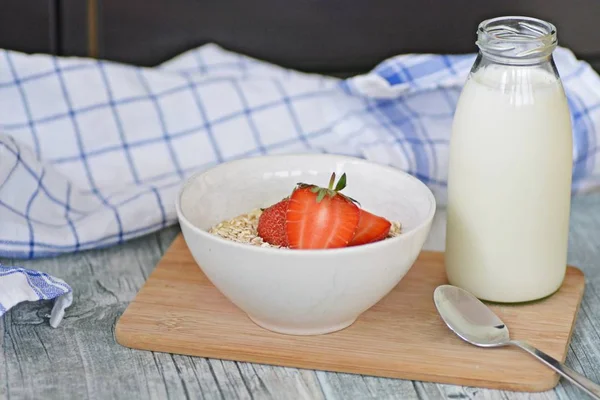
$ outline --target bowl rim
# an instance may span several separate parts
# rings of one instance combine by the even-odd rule
[[[184,224],[188,228],[205,239],[243,250],[267,254],[287,255],[296,257],[327,256],[338,256],[344,254],[352,254],[367,250],[375,251],[385,246],[391,246],[395,243],[414,236],[432,222],[437,209],[436,199],[429,187],[412,175],[398,168],[357,157],[327,153],[291,153],[287,154],[261,155],[241,158],[224,162],[212,167],[193,173],[180,185],[175,202],[177,216],[180,224]],[[341,161],[362,163],[389,170],[415,182],[422,187],[429,201],[430,207],[428,215],[418,224],[408,232],[389,239],[357,246],[328,249],[283,249],[272,247],[255,246],[244,243],[240,243],[222,238],[196,226],[186,217],[181,208],[181,198],[187,187],[200,176],[220,168],[224,168],[231,165],[246,162],[252,159],[279,158],[328,158]]]

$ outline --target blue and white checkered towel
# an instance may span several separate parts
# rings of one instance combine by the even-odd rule
[[[229,52],[211,43],[183,54],[155,68],[143,68],[80,58],[65,58],[0,51],[0,257],[34,258],[117,244],[176,222],[174,199],[180,183],[188,174],[231,159],[275,153],[324,152],[353,155],[397,167],[419,177],[432,189],[440,204],[445,204],[448,148],[452,114],[475,54],[455,56],[435,55],[403,55],[384,61],[368,74],[343,80],[293,71]],[[575,192],[598,187],[600,167],[598,140],[600,128],[600,78],[586,63],[578,61],[567,49],[557,48],[555,58],[569,98],[574,128],[574,165],[573,188]]]
[[[52,327],[56,328],[61,321],[65,313],[65,309],[71,305],[73,297],[71,287],[62,280],[48,275],[44,273],[23,268],[9,267],[0,264],[0,317],[12,307],[17,304],[26,301],[55,300],[52,309],[49,322]]]

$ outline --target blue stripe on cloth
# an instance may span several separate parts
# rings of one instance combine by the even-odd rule
[[[34,149],[37,158],[40,158],[41,153],[38,135],[33,117],[23,84],[20,80],[17,73],[12,60],[8,52],[5,52],[5,57],[11,73],[14,79],[14,83],[21,97],[21,99],[26,118],[27,118],[27,125],[31,131],[32,137],[33,137]]]
[[[162,138],[168,149],[171,161],[175,170],[181,179],[184,175],[180,164],[178,160],[171,141],[171,137],[168,132],[164,116],[157,97],[152,91],[145,77],[141,70],[138,70],[137,73],[139,79],[147,94],[147,95],[152,102],[161,125],[161,129],[163,133]]]
[[[1,193],[4,186],[10,181],[12,176],[15,172],[18,167],[22,164],[21,157],[21,153],[19,148],[17,146],[17,152],[11,150],[13,149],[8,148],[8,146],[3,143],[0,142],[0,146],[6,148],[14,157],[15,155],[15,161],[13,165],[10,169],[8,173],[2,182],[0,182],[0,193]]]
[[[296,133],[302,142],[306,149],[310,149],[311,147],[309,142],[304,134],[303,130],[299,121],[298,116],[294,109],[294,106],[292,100],[286,91],[282,83],[277,80],[273,79],[273,83],[276,87],[280,95],[282,96],[281,99],[286,106],[293,124]],[[322,96],[322,91],[317,92]],[[299,96],[294,99],[299,99]]]
[[[65,208],[65,217],[70,228],[72,232],[75,243],[75,251],[78,251],[80,246],[79,236],[77,232],[77,229],[70,215],[71,213],[71,205],[70,207],[72,192],[72,184],[69,182],[67,186],[67,190]]]
[[[40,191],[41,182],[43,181],[46,172],[47,171],[43,170],[40,175],[37,184],[37,186],[28,201],[26,208],[25,214],[25,218],[28,224],[29,228],[29,234],[30,240],[29,247],[29,258],[33,258],[34,254],[35,246],[35,242],[34,227],[31,220],[31,211],[32,205],[38,195]]]
[[[197,70],[196,69],[193,71],[197,71],[203,74],[207,72],[207,65],[204,61],[202,56],[200,52],[196,52],[195,55],[195,60],[198,66]]]
[[[574,136],[575,152],[580,154],[573,157],[575,158],[573,168],[573,179],[576,183],[578,181],[583,177],[584,177],[587,171],[587,152],[585,149],[589,148],[588,138],[589,136],[587,127],[585,121],[582,117],[582,112],[579,108],[579,103],[576,99],[576,95],[571,95],[568,99],[569,106],[572,111],[572,122],[574,129]]]
[[[268,154],[262,141],[260,133],[254,121],[252,109],[249,107],[248,102],[244,93],[238,82],[232,79],[230,82],[237,94],[242,105],[244,114],[246,118],[246,121],[253,135],[256,147],[261,154]]]
[[[164,206],[162,202],[161,197],[156,187],[151,188],[156,197],[157,203],[161,213],[161,224],[163,227],[167,225],[167,218]]]
[[[59,288],[62,288],[63,290],[62,294],[69,292],[72,292],[72,288],[70,286],[63,282],[59,281],[55,278],[49,275],[45,274],[46,278],[50,283]]]
[[[198,92],[196,82],[188,78],[189,82],[189,88],[193,97],[196,107],[199,113],[202,120],[206,122],[202,125],[206,132],[211,145],[211,148],[214,154],[214,156],[219,163],[224,161],[223,156],[217,144],[211,124],[208,123],[208,117],[204,106],[201,97]]]
[[[409,106],[401,96],[397,100],[398,108],[403,110],[408,117],[408,121],[415,137],[422,136],[421,141],[430,145],[430,155],[420,148],[415,148],[416,144],[413,144],[413,151],[417,157],[417,167],[421,174],[425,176],[431,176],[432,174],[429,167],[430,159],[433,164],[433,172],[437,173],[437,160],[435,152],[435,146],[430,143],[426,128],[424,127],[423,122],[416,113],[411,110]],[[420,67],[428,64],[428,68],[418,68],[419,74],[415,75],[415,68],[411,71],[407,68],[401,65],[398,66],[408,81],[413,81],[419,77],[438,71],[442,69],[440,65],[433,66],[429,63],[421,63]],[[447,113],[446,117],[451,117]],[[437,60],[442,62],[445,60]]]
[[[72,103],[64,80],[58,62],[54,60],[55,69],[64,100],[67,105],[69,117],[71,120],[75,132],[75,136],[79,150],[79,155],[85,170],[85,172],[91,187],[95,187],[95,183],[93,177],[89,164],[87,160],[82,140],[82,136],[80,128],[76,118],[77,114],[73,110]]]
[[[417,174],[418,163],[415,158],[415,156],[406,145],[406,142],[402,136],[405,132],[394,129],[394,127],[401,127],[406,120],[406,116],[393,116],[392,121],[389,117],[390,113],[385,111],[394,105],[391,100],[385,100],[383,101],[376,101],[374,106],[370,109],[374,112],[373,114],[377,119],[379,123],[389,135],[393,138],[395,143],[399,144],[402,152],[406,157],[408,164],[405,171],[413,175]]]
[[[103,61],[98,63],[100,75],[105,86],[106,92],[108,99],[108,103],[111,114],[115,122],[121,143],[120,145],[127,161],[135,183],[140,183],[139,175],[134,162],[133,163],[132,157],[120,117],[116,108],[115,102],[110,83],[105,70]]]

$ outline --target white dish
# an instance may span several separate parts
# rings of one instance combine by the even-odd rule
[[[430,230],[436,207],[434,196],[422,182],[399,170],[360,159],[336,155],[306,154],[302,155],[262,156],[229,162],[191,176],[182,187],[176,202],[176,208],[183,235],[196,262],[215,286],[258,325],[275,332],[298,335],[324,334],[342,329],[352,324],[358,316],[382,299],[403,278],[418,256]],[[345,171],[348,184],[343,193],[359,201],[364,209],[402,224],[402,235],[366,245],[338,249],[312,250],[293,250],[261,247],[230,241],[209,233],[209,228],[221,221],[250,211],[255,208],[269,206],[289,195],[299,181],[326,186],[333,171],[339,178]]]

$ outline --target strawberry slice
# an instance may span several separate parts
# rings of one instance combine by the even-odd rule
[[[359,223],[355,234],[352,240],[350,241],[349,246],[361,245],[378,241],[385,239],[388,235],[392,224],[384,218],[373,214],[361,208],[360,213]]]
[[[266,242],[272,245],[286,247],[288,246],[287,234],[285,229],[286,221],[286,214],[289,202],[288,197],[264,210],[259,218],[257,229],[259,236]]]
[[[293,249],[319,249],[338,248],[347,246],[354,236],[359,222],[360,210],[351,198],[339,193],[346,185],[346,175],[343,174],[334,190],[333,185],[335,178],[335,172],[331,177],[328,189],[317,186],[299,183],[291,196],[286,215],[286,230],[289,246]]]

